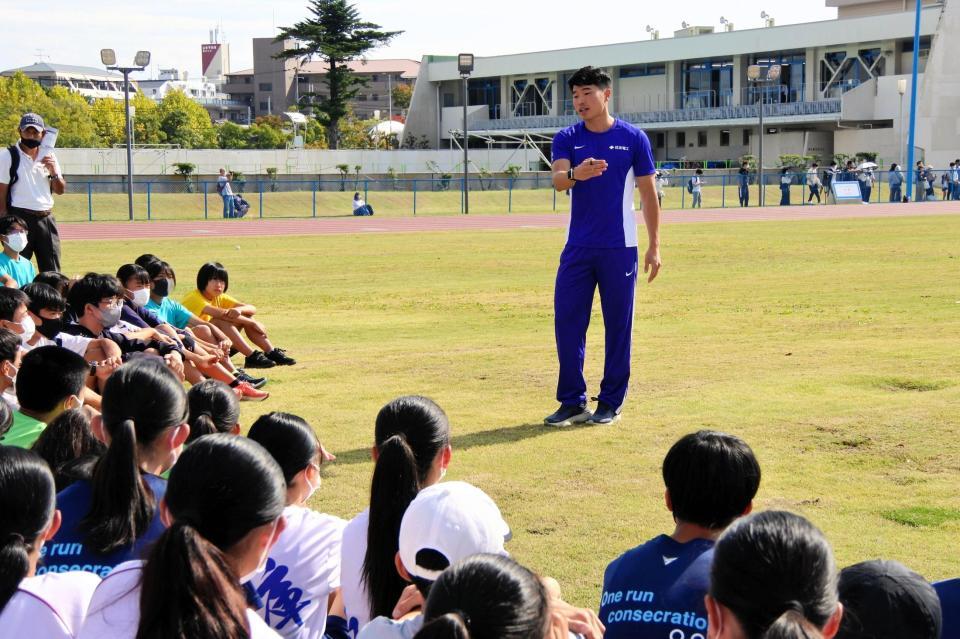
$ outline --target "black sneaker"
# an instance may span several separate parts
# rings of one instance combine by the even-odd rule
[[[244,368],[271,368],[277,365],[276,362],[271,359],[261,351],[254,351],[253,353],[245,358]]]
[[[293,365],[297,363],[293,358],[289,357],[283,349],[279,348],[274,348],[271,352],[266,353],[266,357],[278,365]]]
[[[586,422],[591,419],[591,414],[584,403],[577,405],[561,405],[558,410],[544,419],[544,423],[549,426],[560,427],[569,426],[578,423]]]
[[[606,425],[614,423],[620,419],[620,409],[614,409],[603,401],[599,401],[596,409],[589,420],[589,423],[597,425]]]
[[[235,377],[241,382],[245,382],[257,389],[259,389],[266,385],[268,380],[264,377],[255,377],[248,375],[242,368],[237,370]]]

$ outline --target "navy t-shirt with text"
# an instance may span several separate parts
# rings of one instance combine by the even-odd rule
[[[566,245],[588,248],[617,248],[637,246],[637,228],[634,212],[633,197],[635,178],[655,174],[655,167],[649,139],[643,131],[620,119],[616,119],[612,127],[603,133],[590,132],[582,121],[559,131],[553,139],[553,160],[567,159],[574,168],[588,158],[607,161],[606,172],[597,177],[577,182],[571,190],[571,216]]]
[[[62,524],[56,535],[43,546],[41,557],[36,573],[84,571],[96,574],[102,578],[107,576],[115,566],[127,561],[145,558],[150,546],[165,530],[157,507],[148,530],[132,544],[125,546],[105,555],[88,548],[85,541],[86,534],[79,526],[90,510],[92,495],[92,483],[81,479],[57,494],[57,508],[62,512]],[[160,477],[145,473],[143,477],[153,493],[156,505],[165,495],[167,482]]]
[[[714,542],[704,539],[696,539],[682,544],[664,534],[625,553],[609,564],[605,572],[599,616],[606,628],[605,639],[674,639],[678,637],[689,639],[701,639],[706,637],[707,619],[704,597],[708,590]]]
[[[940,599],[942,614],[942,639],[960,639],[960,578],[934,583],[933,585]]]

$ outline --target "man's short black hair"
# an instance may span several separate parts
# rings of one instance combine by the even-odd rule
[[[4,287],[0,287],[0,320],[4,320],[12,322],[15,314],[20,305],[28,306],[29,299],[23,291],[19,289]]]
[[[741,439],[732,435],[708,430],[702,430],[684,436],[671,447],[663,462],[663,478],[671,499],[674,516],[677,521],[695,524],[713,530],[723,529],[744,512],[755,496],[759,486],[761,476],[760,467],[750,447]]]
[[[25,221],[20,217],[13,215],[7,215],[0,218],[0,235],[8,235],[14,226],[18,225],[26,231],[28,227]]]
[[[697,175],[701,175],[704,173],[702,169],[701,168],[697,168],[695,171],[696,176]]]
[[[207,262],[199,270],[197,276],[197,287],[199,291],[203,292],[210,280],[219,280],[224,282],[224,292],[226,292],[229,286],[228,273],[225,267],[220,262]]]
[[[32,350],[25,355],[18,372],[16,387],[17,400],[21,407],[38,414],[49,413],[71,395],[80,395],[90,370],[89,365],[81,356],[67,349],[57,346],[44,346]]]
[[[568,86],[571,91],[576,87],[596,86],[601,89],[605,89],[610,87],[612,83],[611,77],[606,71],[590,66],[586,66],[575,72],[568,80]]]
[[[65,297],[69,288],[70,280],[66,275],[57,271],[46,271],[40,273],[34,278],[34,282],[48,284],[58,291],[61,295]]]
[[[38,316],[41,310],[45,310],[63,313],[66,309],[66,301],[60,293],[50,285],[38,282],[32,282],[22,289],[29,299],[28,310]]]
[[[77,319],[83,316],[86,304],[98,306],[102,300],[114,297],[122,297],[123,289],[119,281],[113,276],[105,274],[88,273],[75,283],[70,289],[67,300],[71,311]]]
[[[15,357],[21,346],[21,340],[19,335],[7,329],[0,327],[0,361],[14,361]]]

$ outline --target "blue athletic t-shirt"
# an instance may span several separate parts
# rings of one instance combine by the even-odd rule
[[[553,141],[553,160],[567,159],[574,168],[587,158],[607,161],[607,170],[600,176],[578,182],[572,187],[571,216],[567,239],[567,245],[588,248],[617,248],[637,246],[637,227],[634,214],[633,195],[636,177],[651,175],[656,172],[649,139],[643,131],[617,118],[613,126],[603,133],[590,132],[582,121],[558,132]]]
[[[43,546],[41,557],[36,573],[86,571],[105,577],[119,564],[130,560],[145,559],[150,545],[164,532],[165,527],[161,521],[158,507],[146,532],[132,544],[124,546],[105,556],[85,546],[85,532],[80,529],[80,523],[89,512],[92,496],[92,483],[81,479],[57,494],[57,508],[62,512],[62,524],[56,535]],[[153,493],[157,505],[166,493],[167,481],[157,476],[145,473],[143,476]]]
[[[960,639],[960,579],[952,579],[935,583],[933,585],[940,599],[942,614],[942,639]]]
[[[714,542],[700,538],[682,544],[665,535],[661,535],[625,553],[609,564],[605,572],[599,616],[606,628],[605,639],[670,639],[677,636],[706,636],[707,616],[703,596],[708,592]]]

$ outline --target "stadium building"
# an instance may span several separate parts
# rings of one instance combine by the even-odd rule
[[[100,68],[40,62],[31,65],[10,69],[0,72],[0,76],[12,76],[19,71],[45,88],[51,88],[55,86],[62,86],[89,99],[108,98],[124,100],[124,82],[122,74]],[[135,93],[137,89],[137,82],[131,78],[131,92]]]
[[[912,0],[827,0],[826,5],[839,9],[836,20],[776,27],[770,19],[764,28],[737,30],[727,23],[719,33],[711,27],[685,25],[674,37],[616,44],[477,58],[466,87],[470,147],[526,146],[539,148],[545,161],[553,134],[576,121],[567,81],[575,70],[587,64],[608,69],[613,79],[612,112],[648,131],[657,161],[724,163],[756,152],[760,102],[765,103],[764,164],[773,165],[780,154],[808,155],[828,159],[838,153],[876,152],[879,160],[904,162],[910,98],[915,5]],[[960,0],[922,1],[917,156],[943,167],[960,153]],[[464,91],[455,56],[424,56],[407,121],[405,144],[443,148],[460,145]],[[766,85],[750,83],[746,73],[749,65],[781,65],[780,81]]]

